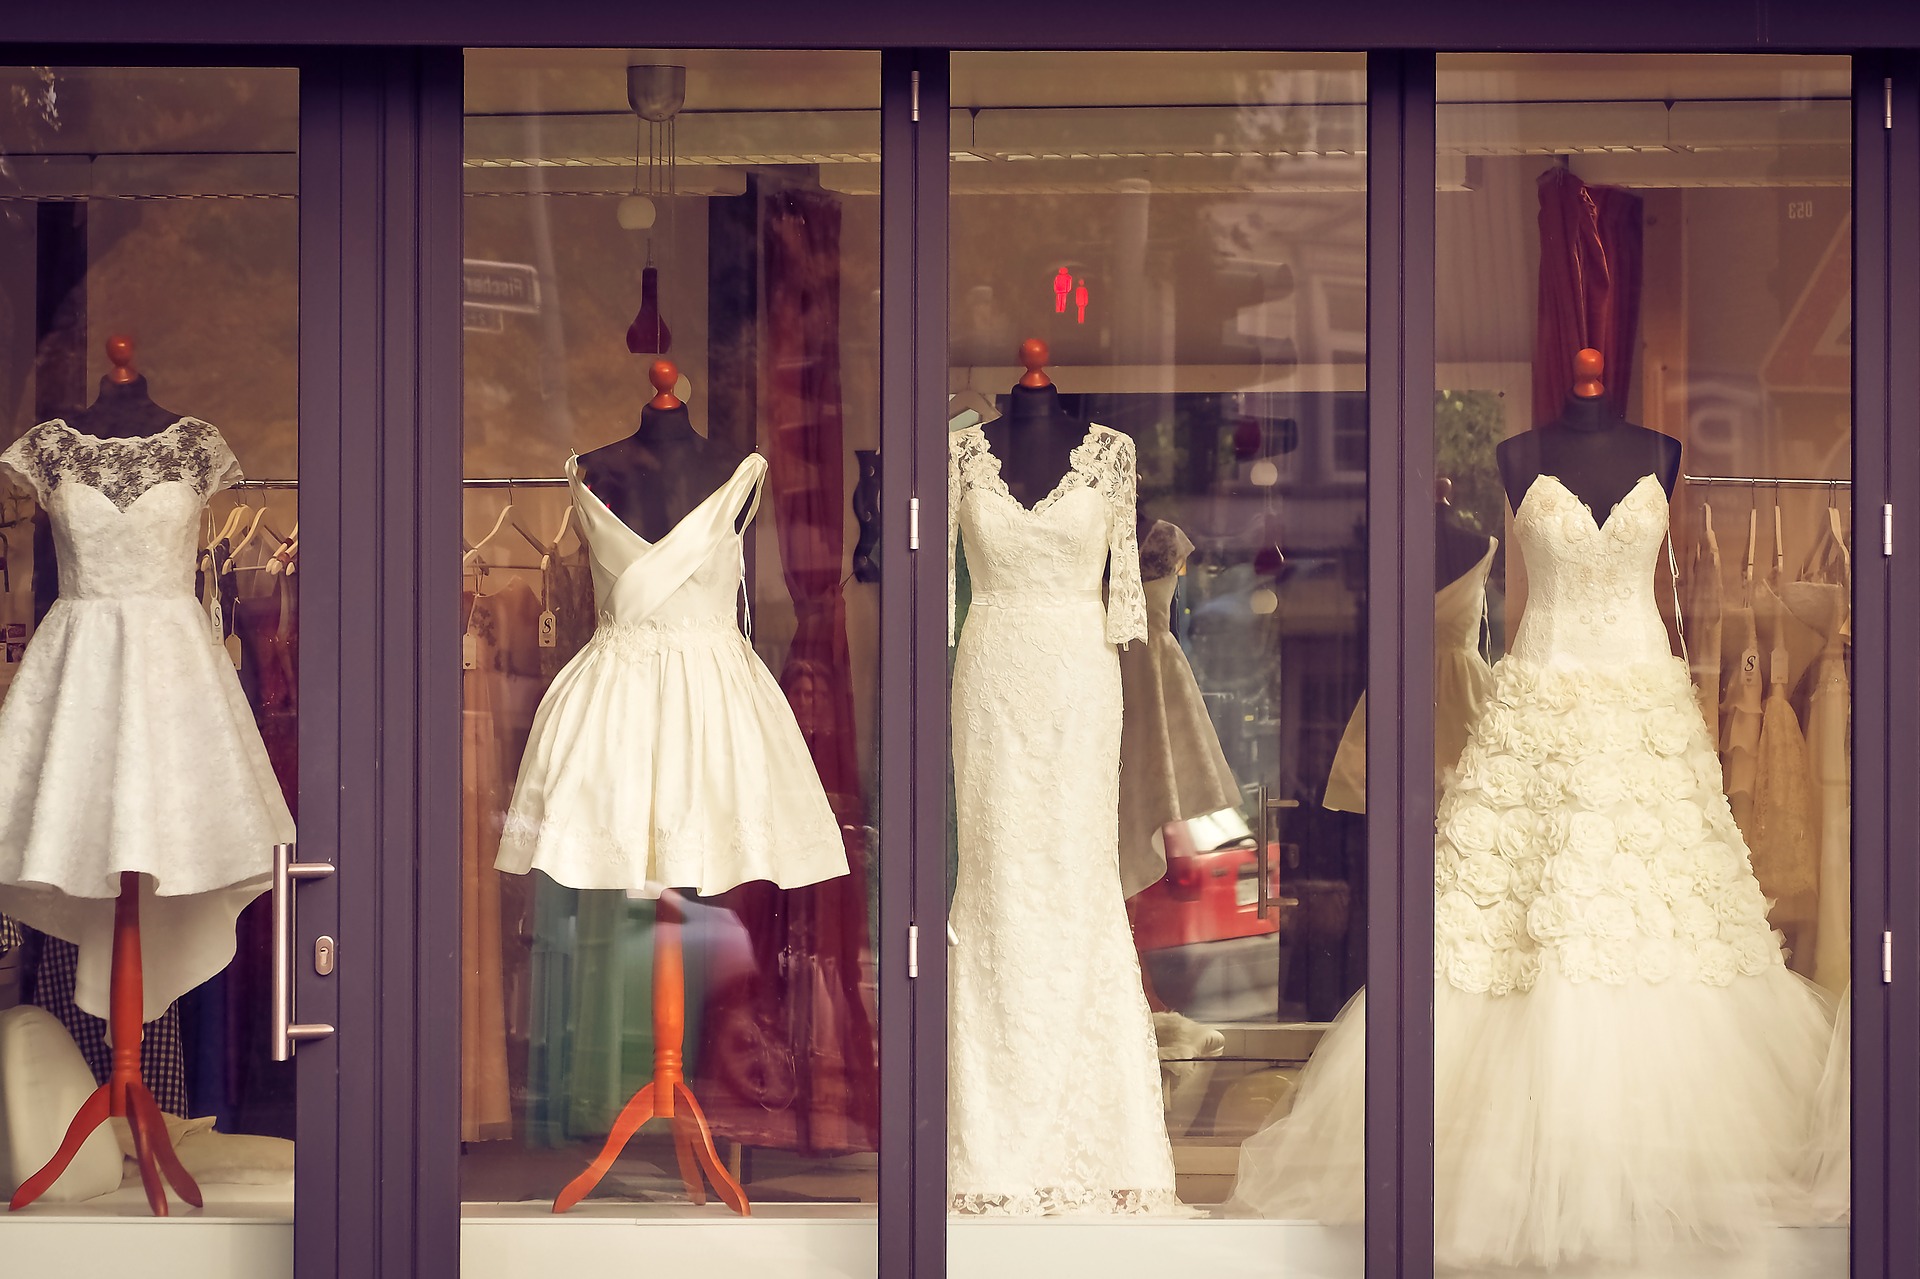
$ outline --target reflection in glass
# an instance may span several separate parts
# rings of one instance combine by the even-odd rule
[[[1230,1198],[1245,1138],[1286,1113],[1325,1023],[1362,983],[1364,816],[1325,802],[1334,759],[1365,674],[1364,81],[1359,58],[1236,54],[978,54],[954,57],[949,388],[955,878],[949,1020],[949,1194],[954,1273],[981,1274],[1008,1263],[1013,1236],[983,1217],[1095,1216],[1108,1228],[1076,1236],[1077,1260],[1112,1274],[1158,1274],[1186,1263],[1184,1233],[1120,1230],[1134,1216],[1205,1216]],[[1230,1248],[1251,1261],[1274,1248],[1259,1205],[1236,1201]],[[1310,1225],[1299,1246],[1341,1272],[1359,1270],[1356,1239]]]
[[[462,1194],[485,1216],[580,1202],[634,1216],[701,1202],[713,1216],[871,1217],[878,1132],[877,981],[872,952],[878,584],[855,573],[857,453],[878,448],[878,59],[868,54],[585,51],[474,51],[467,91],[463,840]]]
[[[275,843],[294,840],[298,743],[296,73],[283,69],[0,67],[0,362],[0,902],[0,1188],[102,1215],[156,1212],[169,1195],[218,1208],[249,1200],[271,1217],[292,1217],[293,1068],[270,1057],[271,915],[264,899]],[[99,1106],[140,1126],[145,1152],[105,1123],[64,1166],[51,1162],[81,1104],[108,1080]],[[141,1170],[123,1185],[122,1149]]]

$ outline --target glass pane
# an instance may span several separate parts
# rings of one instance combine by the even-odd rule
[[[200,1274],[290,1274],[291,1229],[241,1228],[236,1217],[291,1223],[294,1066],[271,1061],[269,876],[274,843],[294,839],[298,746],[297,405],[297,73],[287,69],[0,68],[0,556],[0,1188],[13,1189],[53,1158],[71,1119],[96,1085],[137,1066],[184,1173],[170,1201],[195,1182],[208,1210],[135,1230],[88,1231],[84,1247],[93,1263],[145,1273],[187,1256]],[[75,1236],[60,1225],[77,1217],[150,1215],[128,1136],[106,1128],[91,1139],[30,1213],[6,1224],[9,1270],[71,1269]],[[117,935],[137,962],[126,972],[114,957]]]
[[[1844,57],[1442,56],[1439,66],[1436,358],[1439,590],[1436,600],[1436,1019],[1437,1258],[1458,1268],[1592,1266],[1617,1275],[1700,1274],[1729,1250],[1823,1276],[1846,1273],[1848,984],[1851,337],[1850,65]]]
[[[466,89],[463,995],[461,1115],[466,1274],[495,1274],[558,1200],[580,1216],[669,1221],[693,1211],[718,1222],[750,1207],[794,1254],[843,1256],[852,1273],[875,1273],[878,1115],[876,909],[878,582],[873,535],[878,482],[879,57],[869,53],[472,51]],[[645,1246],[655,1274],[737,1274],[775,1246],[770,1235],[673,1228]],[[629,1263],[633,1236],[585,1232],[568,1244],[584,1257]]]
[[[1364,983],[1364,725],[1366,488],[1364,59],[1346,55],[962,53],[953,60],[950,365],[953,612],[954,889],[951,909],[948,1158],[952,1274],[1031,1273],[1036,1256],[1059,1257],[1062,1273],[1187,1274],[1203,1256],[1221,1273],[1359,1274],[1364,1050],[1356,1001],[1341,1035],[1328,1026]],[[1008,1227],[1037,1216],[1057,1219],[1039,1231]]]

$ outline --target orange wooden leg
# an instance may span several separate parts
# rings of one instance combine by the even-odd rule
[[[182,1200],[194,1207],[204,1207],[202,1196],[196,1182],[180,1161],[167,1130],[164,1117],[150,1091],[142,1082],[129,1085],[129,1108],[143,1119],[141,1125],[148,1132],[148,1147],[166,1181]]]
[[[683,1084],[678,1084],[675,1089],[685,1110],[676,1116],[676,1137],[684,1136],[691,1140],[696,1158],[722,1200],[743,1217],[751,1214],[745,1191],[724,1167],[712,1140],[707,1120],[692,1092]]]
[[[585,1170],[569,1183],[555,1199],[553,1209],[555,1213],[565,1213],[589,1193],[611,1168],[627,1142],[654,1114],[654,1085],[648,1084],[633,1096],[621,1112],[599,1154]]]
[[[10,1202],[10,1210],[18,1211],[33,1203],[53,1185],[66,1170],[88,1136],[111,1117],[109,1085],[102,1085],[92,1093],[73,1118],[61,1145],[52,1159],[18,1187]]]
[[[676,1115],[673,1120],[673,1137],[680,1176],[690,1199],[697,1206],[703,1206],[707,1200],[704,1182],[695,1159],[693,1142],[682,1115]]]

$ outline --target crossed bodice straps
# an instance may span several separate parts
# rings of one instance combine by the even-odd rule
[[[757,512],[767,468],[766,458],[756,453],[745,456],[729,479],[699,503],[657,542],[649,542],[618,518],[578,477],[577,454],[565,464],[576,511],[589,549],[599,616],[603,622],[634,624],[653,619],[691,583],[690,597],[669,612],[679,618],[732,614],[733,598],[744,563],[741,533]]]

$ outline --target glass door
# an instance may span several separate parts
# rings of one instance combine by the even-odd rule
[[[1365,59],[1355,55],[980,53],[952,57],[948,415],[952,801],[946,1115],[949,1272],[959,1277],[1015,1273],[1360,1275],[1362,1268],[1366,790],[1367,515]],[[1313,1133],[1311,1157],[1282,1164],[1269,1137],[1286,1120]]]
[[[1441,55],[1438,64],[1435,355],[1435,770],[1435,1256],[1441,1266],[1601,1267],[1626,1276],[1702,1273],[1734,1251],[1782,1272],[1844,1274],[1848,1269],[1852,773],[1853,360],[1852,69],[1846,57],[1567,55]]]
[[[562,1256],[590,1268],[644,1262],[657,1275],[762,1275],[878,1274],[878,794],[891,779],[878,751],[882,610],[879,567],[880,57],[870,52],[475,50],[467,55],[464,144],[464,394],[460,1108],[463,1275],[519,1275],[550,1270]]]
[[[286,68],[0,66],[0,673],[0,1187],[13,1197],[0,1237],[10,1271],[108,1270],[268,1277],[291,1274],[296,1071],[286,1052],[286,955],[275,944],[292,885],[275,860],[294,856],[299,744],[299,72]]]

